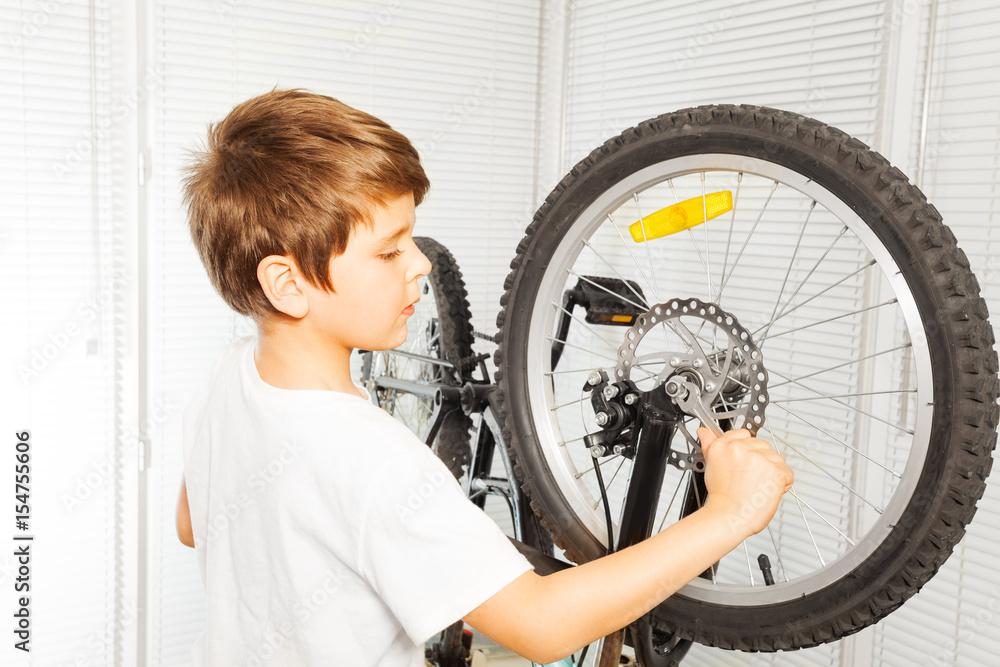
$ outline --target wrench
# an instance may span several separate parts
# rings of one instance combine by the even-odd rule
[[[699,419],[703,426],[710,429],[717,437],[722,435],[723,431],[709,410],[702,401],[700,388],[695,383],[685,377],[672,377],[665,384],[664,388],[668,396],[670,396],[678,407],[686,413]]]

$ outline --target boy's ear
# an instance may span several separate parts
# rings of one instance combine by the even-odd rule
[[[291,257],[276,255],[271,255],[262,259],[258,264],[257,275],[260,284],[265,294],[273,306],[279,311],[297,319],[304,317],[308,312],[308,299],[304,288],[306,280]]]

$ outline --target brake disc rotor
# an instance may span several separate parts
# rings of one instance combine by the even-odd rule
[[[704,407],[724,430],[745,428],[755,435],[764,422],[765,410],[768,402],[767,389],[768,376],[763,364],[761,352],[749,333],[734,316],[716,305],[689,297],[656,304],[638,318],[626,334],[619,350],[614,380],[629,382],[642,392],[662,391],[667,380],[675,376],[686,378],[698,386]],[[703,463],[697,438],[686,428],[681,428],[696,453],[691,457],[680,455],[690,464]],[[670,461],[677,465],[676,456],[672,452]]]

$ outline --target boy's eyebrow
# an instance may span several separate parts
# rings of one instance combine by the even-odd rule
[[[411,230],[413,226],[413,222],[410,222],[389,235],[377,241],[377,245],[380,247],[388,246],[395,242],[404,235]]]

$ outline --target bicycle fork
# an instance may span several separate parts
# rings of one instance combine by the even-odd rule
[[[617,539],[616,550],[621,550],[649,538],[652,532],[673,436],[677,428],[677,417],[647,403],[641,410],[633,427],[638,434],[634,449],[635,453],[619,522],[621,529]],[[644,667],[671,667],[679,664],[690,648],[692,642],[653,630],[647,613],[630,625],[632,643],[638,663]],[[598,667],[618,665],[625,628],[615,637],[606,638]]]

